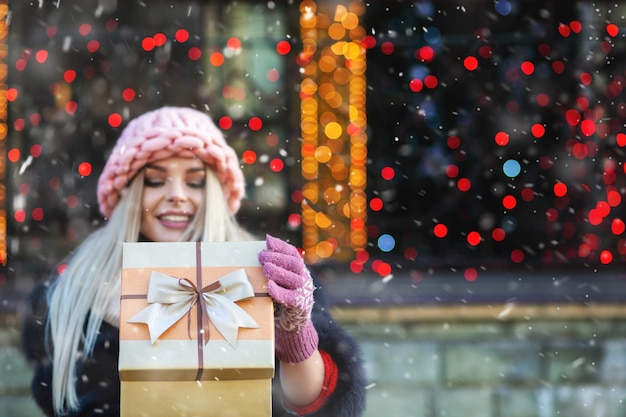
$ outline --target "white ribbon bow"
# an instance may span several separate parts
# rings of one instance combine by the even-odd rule
[[[150,277],[147,296],[148,306],[129,319],[128,323],[144,323],[148,325],[151,340],[152,344],[168,329],[184,316],[191,314],[192,307],[197,303],[202,317],[202,327],[198,329],[198,338],[205,337],[208,343],[209,319],[231,347],[236,347],[238,332],[238,327],[251,328],[259,328],[258,323],[244,310],[234,302],[249,298],[254,297],[254,292],[244,268],[225,275],[213,283],[199,290],[189,279],[173,277],[156,271],[152,272]],[[188,315],[189,325],[191,319]]]

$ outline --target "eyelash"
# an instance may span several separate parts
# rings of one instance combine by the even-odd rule
[[[152,188],[157,188],[164,185],[165,183],[164,181],[160,180],[155,180],[145,179],[144,182],[144,186]],[[205,181],[202,181],[198,182],[191,182],[186,184],[191,188],[198,189],[202,189],[205,185]]]
[[[188,187],[189,186],[192,188],[201,189],[205,187],[205,181],[200,181],[202,182],[196,182],[188,183]]]

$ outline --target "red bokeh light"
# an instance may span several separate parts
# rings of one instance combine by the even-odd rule
[[[76,71],[72,69],[69,69],[65,71],[63,77],[66,83],[71,83],[76,79],[76,75],[77,75]]]
[[[467,192],[471,187],[471,181],[467,178],[460,178],[457,183],[457,187],[460,191],[465,192]]]
[[[381,171],[381,177],[386,180],[392,180],[395,176],[395,170],[391,167],[383,167]]]
[[[48,56],[48,51],[44,50],[38,50],[35,56],[36,61],[40,63],[44,63],[47,60]]]
[[[522,250],[518,249],[514,249],[511,253],[511,255],[510,256],[512,261],[516,263],[521,263],[524,259],[525,258],[524,253]]]
[[[30,154],[35,158],[41,156],[42,150],[42,146],[38,144],[35,144],[31,146],[30,150]]]
[[[199,60],[202,56],[202,51],[200,48],[196,47],[190,47],[187,54],[190,60],[195,61]],[[220,66],[223,61],[223,55],[220,53],[215,53],[211,55],[210,59],[210,63],[215,66]],[[220,61],[220,56],[221,58],[221,62],[219,65],[215,65]],[[216,56],[212,56],[216,54],[219,54]]]
[[[274,172],[281,172],[284,168],[284,163],[281,159],[277,158],[275,158],[270,161],[270,169]]]
[[[493,54],[493,50],[491,46],[487,45],[484,45],[480,47],[478,51],[481,58],[486,59],[490,59]]]
[[[619,218],[616,218],[612,220],[611,225],[611,231],[615,236],[620,235],[625,232],[626,226],[623,220]]]
[[[15,88],[9,88],[6,93],[7,99],[10,102],[14,102],[17,98],[19,94],[18,95],[18,90]]]
[[[565,66],[563,62],[559,60],[556,60],[552,62],[552,67],[553,71],[557,74],[562,74],[565,70]]]
[[[145,37],[142,41],[142,47],[144,50],[149,52],[155,48],[156,44],[153,38],[151,37]]]
[[[237,50],[241,48],[241,41],[239,38],[235,37],[230,37],[226,42],[227,49],[228,48],[232,50]]]
[[[10,149],[7,153],[7,157],[9,161],[14,163],[18,161],[20,158],[20,150],[16,148],[12,148],[14,149]]]
[[[568,109],[565,113],[566,122],[571,126],[575,126],[579,124],[581,121],[581,117],[580,113],[576,110],[572,109]]]
[[[543,125],[539,124],[535,124],[531,127],[531,131],[534,137],[539,138],[543,137],[545,133],[545,128]]]
[[[95,40],[90,40],[87,45],[87,49],[90,53],[94,53],[97,52],[100,46],[100,45],[99,41]]]
[[[392,42],[386,41],[381,44],[381,49],[382,53],[386,55],[390,55],[394,52],[395,48],[394,44]]]
[[[362,272],[363,270],[363,264],[353,260],[353,261],[350,262],[349,267],[351,271],[351,272],[356,274]]]
[[[121,115],[118,113],[111,113],[108,118],[108,122],[111,127],[115,128],[119,127],[122,123],[123,119]]]
[[[469,245],[475,246],[479,245],[482,239],[482,238],[479,232],[473,231],[467,234],[467,241]]]
[[[600,262],[605,265],[611,263],[613,260],[613,255],[610,251],[606,250],[602,250],[600,254]]]
[[[438,83],[439,82],[437,77],[433,75],[429,75],[425,77],[424,81],[424,85],[428,88],[433,89],[436,87],[437,87]]]
[[[365,223],[363,219],[357,218],[355,218],[350,221],[350,228],[353,230],[363,230],[365,227]]]
[[[248,164],[252,164],[256,161],[257,157],[257,155],[255,151],[251,150],[247,150],[243,152],[242,157],[244,163]]]
[[[533,63],[529,61],[525,61],[521,64],[520,68],[523,74],[524,73],[526,75],[530,75],[534,73],[535,67]]]
[[[296,213],[293,213],[288,216],[288,225],[292,228],[296,228],[300,226],[301,224],[301,217],[300,215]]]
[[[428,46],[426,46],[419,48],[416,52],[416,58],[422,62],[431,62],[435,57],[435,51],[432,47]]]
[[[594,134],[596,130],[596,125],[594,121],[592,120],[587,119],[582,121],[580,125],[581,133],[586,136],[590,136]]]
[[[611,24],[613,23],[609,24],[606,27],[607,34],[612,37],[616,37],[618,35],[619,31],[619,27],[615,24]]]
[[[504,240],[506,236],[506,233],[504,229],[500,228],[494,228],[491,235],[493,240],[497,242],[500,242]]]
[[[219,118],[218,123],[221,129],[226,130],[230,129],[233,125],[233,119],[228,116],[223,116]]]
[[[417,249],[416,249],[412,247],[409,247],[405,249],[403,254],[406,260],[413,261],[417,259],[417,255],[418,255]]]
[[[73,114],[77,111],[78,107],[78,104],[74,101],[70,101],[66,103],[65,107],[65,111],[69,114]]]
[[[166,43],[167,39],[164,33],[156,33],[153,37],[153,39],[156,47],[157,46],[162,46]]]
[[[81,162],[78,166],[77,170],[80,175],[84,177],[86,177],[90,175],[92,171],[92,167],[91,163],[87,162]]]
[[[82,36],[86,36],[91,32],[92,28],[92,26],[91,25],[87,23],[84,23],[79,26],[79,32]]]
[[[370,49],[376,46],[376,39],[375,37],[371,35],[368,35],[363,38],[362,43],[365,48]]]
[[[42,208],[38,207],[36,208],[34,208],[31,213],[31,217],[36,221],[39,221],[43,220],[44,216],[44,211]]]
[[[125,88],[122,92],[122,99],[127,102],[129,102],[133,101],[136,96],[136,93],[134,89],[130,88]]]
[[[473,71],[477,69],[478,67],[478,59],[473,56],[469,56],[464,59],[463,64],[465,68],[469,71]]]
[[[535,195],[535,192],[530,188],[524,188],[521,192],[521,196],[524,201],[528,202],[533,200]]]
[[[566,184],[562,183],[558,182],[560,183],[556,183],[553,187],[553,191],[556,197],[564,197],[567,193],[567,188]]]
[[[446,174],[449,178],[456,178],[459,174],[459,170],[458,166],[454,165],[448,165],[445,170]]]
[[[506,146],[509,142],[509,134],[501,131],[501,132],[496,133],[495,137],[495,141],[497,145],[502,146]]]
[[[175,38],[177,42],[182,43],[186,42],[189,38],[189,32],[185,29],[178,29],[175,34]]]
[[[471,282],[476,281],[476,280],[478,277],[478,271],[474,268],[466,268],[464,272],[464,277],[467,281]]]
[[[26,214],[25,210],[21,209],[19,209],[14,212],[14,218],[16,222],[20,223],[24,222],[26,218]]]
[[[421,80],[417,79],[412,79],[409,83],[409,88],[414,92],[420,92],[423,88],[423,83]]]
[[[370,209],[374,211],[378,211],[382,210],[383,206],[383,200],[377,197],[375,197],[371,199],[369,203]]]
[[[590,85],[593,80],[593,78],[591,74],[587,72],[582,72],[580,75],[580,80],[582,84],[586,86]]]
[[[281,55],[287,55],[291,51],[291,47],[290,43],[284,40],[277,42],[276,49],[276,51]]]
[[[257,117],[253,117],[249,119],[248,125],[251,130],[255,131],[259,131],[263,126],[263,122],[261,118]]]
[[[571,21],[569,25],[569,26],[574,33],[580,33],[582,29],[582,23],[578,21]]]
[[[451,149],[457,149],[460,147],[461,143],[461,141],[459,137],[455,135],[451,135],[453,136],[449,136],[447,140],[447,146]]]
[[[560,25],[559,23],[558,30],[559,32],[562,37],[566,37],[570,36],[571,32],[571,28],[569,26],[562,23]]]
[[[448,232],[448,229],[446,225],[442,224],[438,224],[434,226],[433,231],[435,236],[439,238],[442,238],[446,236]]]
[[[517,201],[515,197],[511,195],[508,195],[504,197],[502,201],[503,207],[509,210],[515,208],[517,204]]]

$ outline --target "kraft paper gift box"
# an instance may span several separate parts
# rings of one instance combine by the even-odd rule
[[[274,374],[274,340],[273,303],[267,292],[267,282],[256,255],[265,248],[265,241],[246,242],[154,242],[124,243],[121,300],[119,369],[121,384],[121,417],[159,416],[212,417],[271,416],[271,379]]]

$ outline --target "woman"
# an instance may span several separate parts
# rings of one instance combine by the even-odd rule
[[[24,349],[27,357],[35,366],[32,389],[35,400],[47,416],[119,416],[120,389],[118,371],[120,288],[122,242],[147,241],[239,241],[253,238],[236,223],[235,216],[244,195],[245,183],[236,153],[226,143],[220,131],[206,114],[190,108],[164,107],[144,114],[131,121],[123,131],[98,181],[98,199],[100,210],[109,221],[86,239],[71,256],[65,269],[34,290],[24,322]],[[273,392],[273,416],[361,416],[364,406],[364,377],[357,345],[331,318],[322,302],[309,272],[295,247],[277,238],[266,236],[267,249],[258,255],[268,282],[268,291],[275,304],[275,339],[277,366]]]

